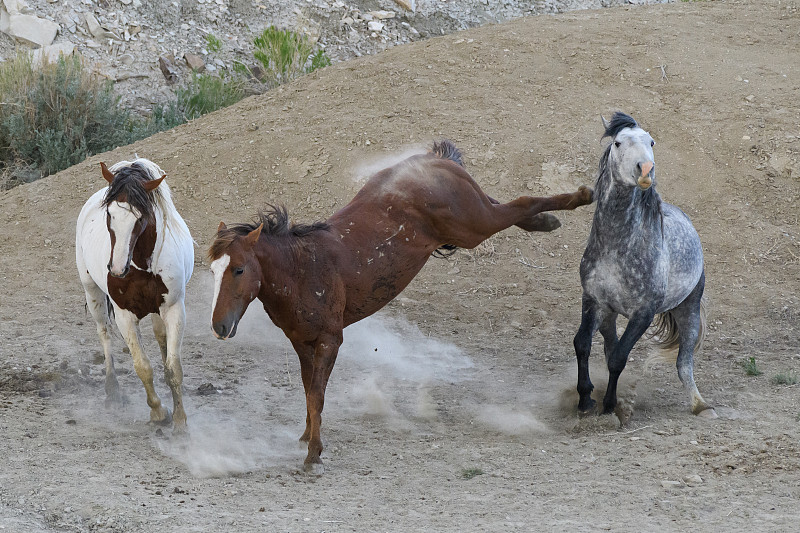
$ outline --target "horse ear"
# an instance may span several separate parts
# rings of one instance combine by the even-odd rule
[[[148,192],[150,192],[156,189],[166,177],[166,174],[160,178],[153,180],[148,181],[143,184],[143,188]]]
[[[604,129],[607,130],[610,124],[601,114],[601,119]]]
[[[221,221],[216,232],[219,233],[227,229],[227,227],[224,222]]]
[[[244,239],[246,246],[250,247],[254,246],[260,236],[261,232],[263,228],[263,222],[259,227],[250,232]]]
[[[100,164],[103,177],[108,183],[112,183],[114,179],[114,174],[109,171],[104,162],[101,162]]]

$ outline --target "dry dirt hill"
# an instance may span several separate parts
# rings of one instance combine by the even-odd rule
[[[289,86],[91,160],[40,182],[0,193],[0,451],[0,528],[10,531],[466,531],[795,531],[800,515],[799,386],[775,384],[776,374],[798,375],[800,139],[800,3],[768,0],[679,3],[528,18],[420,42],[324,69]],[[326,474],[313,478],[299,472],[305,452],[294,444],[302,429],[304,406],[296,357],[255,304],[235,340],[215,342],[208,328],[210,293],[204,254],[219,221],[245,221],[268,202],[283,203],[298,222],[325,218],[355,195],[362,178],[398,156],[447,136],[464,152],[468,171],[496,199],[564,191],[592,182],[603,146],[599,116],[620,108],[632,114],[654,136],[660,193],[691,215],[705,245],[711,332],[694,370],[703,395],[717,406],[718,421],[693,418],[674,368],[645,369],[646,342],[635,349],[619,392],[633,413],[621,428],[613,417],[577,419],[572,339],[581,315],[578,265],[593,209],[560,215],[564,227],[546,236],[507,230],[474,251],[461,251],[448,261],[432,259],[417,280],[380,315],[350,329],[330,384],[324,427]],[[135,153],[155,160],[168,172],[176,202],[199,244],[187,302],[190,322],[183,350],[191,440],[186,443],[148,426],[143,392],[125,353],[119,358],[120,378],[131,403],[120,412],[105,411],[100,349],[73,266],[74,221],[86,197],[103,185],[97,163],[128,159]],[[593,377],[598,386],[605,382],[601,348],[595,343]],[[753,357],[763,376],[747,376],[740,362]],[[147,349],[160,373],[153,336],[145,330]],[[211,382],[218,394],[195,392]]]

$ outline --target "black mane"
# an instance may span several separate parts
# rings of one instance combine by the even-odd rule
[[[246,223],[234,224],[218,231],[214,242],[208,252],[210,260],[214,260],[222,256],[235,238],[246,235],[263,225],[262,234],[279,237],[302,237],[319,230],[325,230],[330,227],[327,222],[321,221],[310,224],[290,224],[287,209],[283,206],[268,205],[268,209],[257,214],[254,218],[252,223]]]
[[[269,204],[266,210],[258,213],[250,224],[234,224],[230,229],[239,235],[246,235],[263,224],[262,233],[273,236],[285,236],[289,235],[297,237],[302,237],[318,230],[328,229],[328,222],[320,221],[309,224],[295,223],[297,224],[290,224],[288,213],[285,206],[277,206]]]
[[[444,159],[448,159],[458,164],[459,166],[464,167],[461,151],[449,140],[445,139],[439,141],[435,141],[432,148],[432,152],[439,157]]]
[[[638,123],[630,116],[617,110],[612,117],[610,122],[604,122],[606,127],[603,136],[600,138],[610,137],[614,138],[622,129],[629,128],[634,128],[638,127]]]
[[[155,213],[155,203],[152,196],[143,188],[143,183],[152,179],[146,168],[135,162],[130,166],[121,168],[114,174],[114,178],[108,189],[101,206],[106,207],[116,200],[123,194],[127,197],[127,203],[139,212],[143,218],[153,221]],[[157,188],[152,194],[159,194]]]

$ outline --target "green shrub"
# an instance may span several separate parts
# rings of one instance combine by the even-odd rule
[[[191,80],[186,87],[176,90],[177,107],[183,114],[187,121],[233,104],[242,99],[245,95],[243,83],[237,79],[221,76],[198,74],[193,72]]]
[[[743,368],[744,368],[745,372],[748,376],[758,376],[764,374],[757,366],[755,357],[750,357],[746,360],[740,363]]]
[[[223,46],[223,42],[218,38],[212,34],[208,32],[205,36],[207,47],[209,51],[215,53],[220,51]]]
[[[63,58],[51,63],[45,60],[35,66],[29,54],[20,54],[15,58],[0,65],[0,129],[0,166],[4,172],[35,167],[45,176],[75,164],[92,155],[132,141],[132,115],[119,106],[119,97],[114,94],[111,83],[101,79],[86,69],[78,56]]]
[[[291,81],[318,68],[330,65],[330,60],[323,50],[314,51],[315,43],[309,36],[289,30],[280,30],[274,26],[270,26],[254,39],[254,56],[261,65],[264,73],[262,81],[272,87]]]
[[[794,385],[798,383],[798,375],[794,372],[790,371],[776,374],[771,380],[773,384],[778,385]]]

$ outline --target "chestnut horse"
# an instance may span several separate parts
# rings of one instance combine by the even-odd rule
[[[113,316],[133,358],[134,367],[146,390],[151,422],[168,425],[173,419],[176,431],[185,428],[186,416],[182,401],[182,370],[180,354],[185,322],[185,286],[192,274],[194,259],[194,242],[185,223],[175,208],[162,170],[155,163],[139,157],[134,162],[122,161],[108,169],[101,163],[102,174],[109,186],[94,193],[83,207],[78,218],[76,236],[76,260],[79,276],[85,291],[88,308],[95,320],[105,356],[107,404],[121,403],[123,399],[115,375],[110,336]],[[141,346],[138,322],[148,314],[152,314],[152,327],[161,352],[166,380],[172,392],[174,416],[163,406],[154,388],[152,366]]]
[[[259,298],[272,321],[287,335],[299,357],[307,407],[306,428],[300,440],[309,442],[304,469],[322,472],[320,428],[325,389],[343,339],[343,328],[378,311],[400,293],[419,272],[433,252],[453,252],[456,247],[473,248],[492,235],[513,225],[528,231],[549,231],[561,225],[555,217],[542,211],[572,209],[592,202],[592,189],[583,186],[575,193],[544,197],[522,197],[503,205],[487,196],[462,166],[460,153],[448,140],[434,144],[432,152],[411,157],[372,176],[351,202],[325,221],[309,225],[290,225],[284,208],[260,215],[254,224],[220,225],[209,253],[215,285],[212,307],[212,328],[219,340],[234,337],[239,321],[252,300]]]

